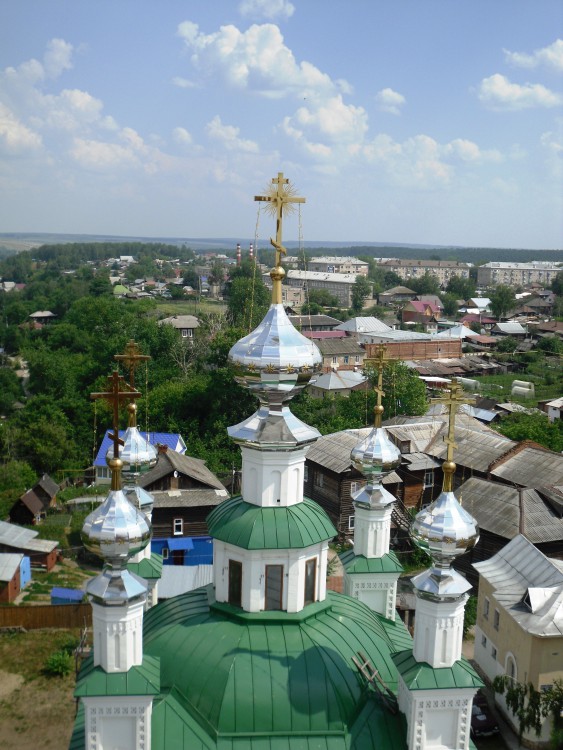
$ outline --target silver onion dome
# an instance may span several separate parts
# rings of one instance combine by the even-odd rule
[[[272,304],[264,318],[255,330],[237,342],[229,351],[229,359],[236,367],[235,381],[261,397],[266,397],[271,392],[281,392],[284,396],[284,400],[288,400],[304,388],[321,369],[322,356],[316,345],[295,329],[281,304]]]
[[[235,381],[259,397],[260,407],[252,416],[237,425],[228,428],[229,435],[238,443],[262,446],[288,446],[310,442],[319,437],[319,432],[305,424],[291,413],[288,404],[292,397],[306,387],[322,368],[322,357],[316,345],[297,331],[288,318],[282,304],[272,304],[262,321],[254,331],[236,343],[229,352],[229,359],[235,366]]]
[[[129,502],[121,489],[117,490],[112,489],[103,503],[87,517],[82,529],[82,539],[86,549],[104,559],[112,568],[119,569],[124,568],[130,558],[145,548],[150,539],[151,526],[146,516]]]
[[[433,563],[432,567],[414,578],[412,582],[419,596],[441,600],[448,599],[457,600],[471,588],[471,584],[451,566],[455,558],[474,547],[479,538],[479,529],[476,521],[459,503],[452,491],[443,490],[433,503],[418,513],[411,528],[411,537],[416,544],[430,555]]]
[[[123,479],[127,482],[135,481],[140,476],[151,470],[155,465],[157,461],[157,451],[155,447],[142,436],[136,426],[129,426],[126,431],[123,439],[125,444],[119,447],[119,457],[123,463],[122,473]],[[108,448],[106,459],[107,460],[113,456],[113,445]]]
[[[355,468],[366,477],[383,477],[398,467],[401,461],[401,452],[389,438],[384,428],[380,427],[374,427],[365,439],[361,440],[351,451],[351,459]]]
[[[141,487],[134,485],[129,485],[122,488],[127,499],[132,505],[140,510],[150,519],[154,504],[154,499],[152,495]]]
[[[358,443],[351,451],[351,459],[355,468],[366,477],[367,481],[366,485],[360,488],[353,496],[354,503],[365,507],[376,508],[382,508],[394,502],[395,498],[381,484],[381,479],[400,465],[401,455],[399,450],[388,437],[385,430],[380,427],[374,427],[365,438]]]

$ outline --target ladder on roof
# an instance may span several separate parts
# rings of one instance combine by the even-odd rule
[[[373,688],[375,693],[387,709],[393,714],[397,714],[399,709],[397,698],[381,677],[378,671],[367,657],[361,652],[357,652],[357,656],[353,656],[352,660],[359,671],[369,685]]]

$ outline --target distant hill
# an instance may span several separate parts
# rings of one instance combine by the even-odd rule
[[[545,260],[553,262],[563,262],[563,250],[533,250],[522,248],[490,248],[459,246],[447,246],[382,242],[357,242],[312,240],[301,243],[294,241],[286,241],[286,247],[294,253],[301,247],[310,255],[332,254],[343,255],[366,255],[377,257],[413,258],[422,259],[463,260],[473,263],[493,261],[503,261],[526,262],[532,260]],[[0,258],[46,244],[50,245],[71,243],[114,242],[126,242],[161,243],[169,245],[186,246],[197,252],[207,252],[216,251],[225,252],[234,251],[238,242],[245,251],[254,238],[240,238],[141,237],[127,236],[39,233],[0,233]],[[270,249],[268,240],[261,240],[258,244],[258,252],[262,249]]]

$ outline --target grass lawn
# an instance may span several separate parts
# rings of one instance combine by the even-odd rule
[[[57,750],[67,747],[71,735],[75,711],[73,692],[75,681],[74,673],[65,677],[47,677],[42,672],[46,659],[71,641],[76,641],[81,634],[78,630],[36,630],[25,633],[0,633],[0,745],[3,750],[37,750],[37,748]]]
[[[94,576],[99,573],[99,569],[83,563],[79,564],[73,560],[64,557],[50,572],[32,568],[32,579],[22,592],[20,604],[50,603],[50,595],[53,587],[80,589],[84,590],[87,581]]]
[[[226,312],[227,306],[223,301],[203,299],[199,301],[195,299],[177,300],[168,300],[157,300],[157,312],[166,316],[181,315],[193,315],[197,316],[201,314],[222,313]]]
[[[481,384],[481,393],[495,398],[499,400],[515,401],[529,407],[535,407],[539,401],[560,396],[563,385],[562,378],[563,368],[557,358],[551,357],[529,365],[525,371],[514,373],[480,376],[474,378]],[[515,380],[531,381],[535,387],[535,396],[531,399],[511,398],[511,392],[512,382]]]

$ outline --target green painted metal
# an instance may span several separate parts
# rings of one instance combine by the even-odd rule
[[[407,650],[394,654],[392,658],[407,687],[411,690],[446,689],[472,688],[477,689],[483,686],[482,680],[467,660],[463,658],[455,662],[452,667],[440,668],[434,668],[425,662],[416,662],[412,650]]]
[[[264,508],[245,502],[241,496],[236,496],[222,503],[211,512],[207,519],[208,528],[211,536],[224,542],[246,549],[289,549],[304,548],[333,538],[338,533],[325,512],[314,501],[307,499],[300,503],[287,507]]]
[[[94,666],[92,657],[88,658],[83,664],[79,675],[74,697],[117,696],[159,695],[160,691],[160,658],[153,656],[145,655],[141,666],[134,667],[123,673],[107,673],[99,666]]]
[[[330,592],[326,602],[308,606],[298,617],[284,613],[243,613],[225,605],[209,604],[210,591],[201,589],[170,600],[148,611],[145,617],[144,653],[160,655],[163,702],[155,702],[153,726],[159,730],[153,736],[153,749],[192,747],[186,738],[203,731],[203,736],[193,740],[193,747],[237,750],[241,748],[268,749],[324,748],[328,750],[404,748],[400,720],[377,705],[351,659],[359,650],[370,659],[391,689],[397,690],[397,674],[392,658],[393,652],[410,648],[413,643],[402,622],[385,620],[358,601]],[[367,707],[375,722],[364,719]],[[166,737],[161,741],[155,742],[156,735]],[[205,744],[206,737],[217,744]]]
[[[382,573],[401,573],[403,568],[394,552],[391,551],[380,558],[367,558],[362,555],[356,555],[353,549],[344,552],[339,555],[342,564],[347,574]]]
[[[163,559],[161,555],[153,552],[149,559],[144,559],[138,563],[129,562],[127,565],[129,572],[133,573],[147,580],[157,580],[161,578],[162,572]]]

